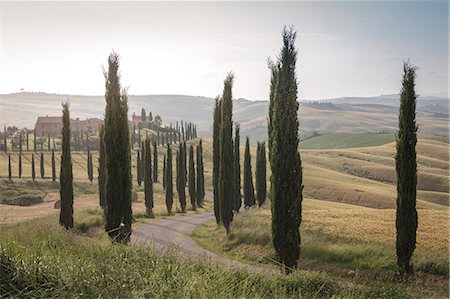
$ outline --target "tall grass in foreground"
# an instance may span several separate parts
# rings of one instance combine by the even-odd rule
[[[76,297],[135,298],[139,297],[180,298],[312,298],[336,296],[342,298],[398,298],[407,297],[403,291],[381,287],[371,288],[354,288],[346,284],[339,283],[324,273],[300,271],[288,276],[267,276],[234,270],[226,270],[214,264],[190,261],[180,258],[176,253],[160,256],[152,248],[117,245],[112,245],[106,236],[102,238],[88,238],[71,231],[66,232],[57,225],[57,220],[55,215],[19,224],[1,226],[0,245],[0,297]],[[96,225],[95,220],[98,216],[96,212],[91,211],[76,218]],[[75,229],[81,225],[75,223]]]

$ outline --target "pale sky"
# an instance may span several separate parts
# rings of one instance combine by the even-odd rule
[[[19,92],[22,87],[26,91],[42,91],[52,93],[98,95],[104,94],[104,79],[101,71],[111,50],[117,51],[121,57],[122,86],[129,86],[129,94],[179,94],[214,97],[222,91],[224,78],[230,70],[235,73],[234,97],[252,100],[268,100],[269,84],[268,57],[275,57],[281,46],[281,31],[284,25],[293,25],[298,32],[297,44],[299,55],[297,66],[300,99],[321,99],[345,96],[372,96],[399,92],[403,60],[408,59],[419,67],[417,89],[422,94],[448,92],[448,2],[377,2],[151,2],[26,2],[0,1],[1,16],[0,79],[0,93]]]

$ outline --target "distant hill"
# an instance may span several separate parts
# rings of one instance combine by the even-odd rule
[[[323,133],[363,133],[367,132],[380,133],[393,133],[397,130],[398,108],[399,95],[384,95],[379,97],[363,98],[339,98],[315,102],[305,101],[300,102],[299,116],[300,122],[300,132],[303,139],[311,136],[314,132]],[[71,115],[82,119],[88,117],[102,117],[104,112],[104,96],[63,95],[42,93],[24,93],[0,95],[0,126],[9,125],[32,128],[38,116],[56,116],[61,114],[61,102],[67,100],[71,102]],[[147,112],[151,111],[153,115],[160,114],[165,123],[174,122],[181,119],[198,123],[198,131],[201,136],[211,136],[212,122],[212,111],[214,103],[213,98],[178,95],[129,95],[129,116],[134,112],[140,115],[141,107],[145,108]],[[243,99],[236,99],[233,103],[234,121],[241,123],[241,137],[250,136],[252,141],[267,139],[267,126],[266,122],[268,107],[268,101],[250,101]],[[437,135],[448,136],[448,114],[449,100],[445,98],[433,97],[426,97],[418,99],[418,112],[417,117],[419,128],[419,133],[426,135]]]

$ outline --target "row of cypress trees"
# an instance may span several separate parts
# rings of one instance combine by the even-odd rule
[[[51,172],[52,176],[51,177],[54,182],[56,179],[56,167],[54,150],[52,150],[51,159]],[[40,174],[41,178],[45,178],[45,163],[44,154],[42,151],[40,154],[40,161],[39,159],[40,167]],[[18,155],[18,178],[22,178],[23,170],[22,155],[21,151]],[[35,180],[36,176],[35,167],[35,155],[31,153],[31,174],[32,180]],[[12,175],[12,164],[11,153],[8,153],[8,178],[11,182],[13,176]]]
[[[155,129],[157,133],[156,135],[152,136],[152,142],[156,142],[158,146],[169,143],[169,144],[173,144],[178,143],[197,138],[197,127],[194,123],[190,122],[185,122],[181,121],[181,126],[179,126],[177,120],[176,125],[174,128],[171,122],[170,127],[164,129],[164,130],[156,128]],[[131,141],[132,149],[134,149],[134,144],[142,145],[141,138],[141,128],[136,129],[136,125],[133,125],[133,129],[131,131]]]

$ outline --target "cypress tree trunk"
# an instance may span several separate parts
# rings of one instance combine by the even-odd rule
[[[21,178],[22,174],[22,154],[20,150],[19,154],[18,169],[18,177]]]
[[[131,166],[131,158],[130,139],[128,123],[128,101],[126,90],[121,90],[118,73],[119,63],[119,56],[115,53],[111,53],[108,59],[108,70],[105,74],[105,85],[106,89],[105,96],[106,103],[104,127],[105,161],[105,172],[106,176],[105,191],[105,228],[112,240],[122,243],[126,243],[130,240],[132,219],[131,194],[132,185]]]
[[[220,139],[220,150],[219,185],[219,197],[221,221],[229,235],[231,222],[233,221],[233,194],[234,196],[233,187],[233,156],[232,133],[232,97],[233,75],[230,73],[224,81],[224,88],[222,97],[221,114]]]
[[[54,147],[52,150],[51,162],[52,168],[52,181],[55,182],[56,180],[56,167],[55,158]]]
[[[234,211],[239,212],[239,210],[242,204],[241,193],[241,186],[240,163],[240,125],[236,123],[235,127],[234,150],[233,163],[234,165],[233,169],[234,185],[233,189],[234,193],[234,208],[233,206]]]
[[[150,140],[146,138],[145,141],[145,149],[144,154],[145,152],[144,165],[144,184],[145,202],[147,218],[148,217],[154,218],[153,209],[154,205],[153,200],[153,191],[152,168],[152,163],[151,158],[152,160],[151,151]]]
[[[11,182],[12,176],[11,161],[11,156],[9,152],[8,157],[8,178]]]
[[[251,157],[249,143],[249,139],[250,138],[246,137],[246,144],[244,158],[244,208],[248,209],[250,207],[254,205],[255,205],[255,198],[253,180],[251,165]]]
[[[62,134],[62,154],[61,159],[60,182],[60,197],[61,203],[60,214],[60,218],[59,222],[64,228],[69,229],[73,227],[73,181],[72,164],[70,146],[70,123],[69,104],[64,102],[63,107],[63,115],[62,119],[63,123]]]
[[[163,189],[166,189],[166,155],[164,155],[163,160]]]
[[[258,141],[258,146],[256,166],[256,187],[257,199],[259,207],[260,207],[265,203],[266,197],[266,188],[267,190],[266,181],[266,157],[265,144],[264,142],[260,143]]]
[[[415,119],[416,113],[416,99],[415,88],[416,68],[407,62],[403,66],[404,71],[400,98],[399,129],[397,139],[396,171],[397,173],[397,187],[396,240],[397,262],[400,274],[408,274],[412,272],[412,268],[410,264],[410,260],[416,246],[416,235],[418,224],[418,217],[416,207],[417,164],[416,159],[417,127]]]
[[[99,131],[99,156],[98,160],[99,164],[98,171],[98,177],[99,199],[99,204],[102,209],[105,205],[105,191],[106,193],[105,186],[106,181],[105,172],[105,154],[104,133],[104,127],[102,124]]]
[[[296,56],[295,42],[296,34],[292,29],[284,28],[283,33],[283,47],[280,55],[279,68],[277,72],[277,83],[274,95],[271,119],[271,134],[269,143],[271,147],[270,153],[272,174],[271,179],[272,227],[272,236],[274,248],[278,259],[284,266],[285,273],[289,273],[292,267],[296,267],[300,252],[300,234],[299,227],[301,222],[302,206],[302,170],[300,156],[298,150],[298,124],[297,113],[298,109],[297,94],[297,81],[295,72]]]
[[[31,173],[32,171],[31,176],[32,174],[32,180],[34,181],[36,176],[35,171],[35,161],[34,154],[32,154]]]
[[[153,182],[157,182],[158,180],[158,159],[157,146],[155,141],[153,144]]]
[[[205,193],[204,178],[204,174],[203,155],[202,144],[202,140],[201,138],[199,144],[197,147],[197,206],[202,207],[203,205]]]
[[[172,168],[172,151],[170,146],[168,143],[167,148],[167,160],[165,180],[166,180],[166,205],[169,216],[171,214],[173,202],[173,189]]]
[[[215,100],[215,103],[213,115],[213,197],[214,213],[217,225],[221,223],[220,207],[219,194],[219,180],[220,158],[220,137],[221,115],[221,100],[218,96]],[[184,130],[182,126],[183,140],[184,138]]]
[[[40,161],[40,170],[41,178],[44,178],[45,176],[45,165],[44,156],[43,152],[41,152]]]
[[[196,180],[195,175],[194,154],[194,150],[192,145],[191,144],[189,151],[189,194],[191,202],[192,208],[194,210],[196,210],[197,206],[197,201]]]

